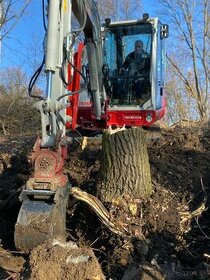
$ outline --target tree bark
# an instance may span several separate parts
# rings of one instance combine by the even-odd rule
[[[131,128],[129,129],[124,129],[119,131],[107,129],[104,133],[102,139],[102,168],[101,172],[102,178],[102,182],[98,190],[98,196],[102,202],[107,202],[111,203],[113,199],[117,199],[125,197],[125,195],[133,199],[141,199],[148,198],[153,192],[152,186],[149,160],[147,150],[146,132],[140,128]]]

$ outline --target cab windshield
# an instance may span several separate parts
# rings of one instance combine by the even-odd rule
[[[110,98],[110,105],[142,105],[149,99],[151,94],[150,77],[151,54],[152,52],[152,25],[149,23],[141,23],[143,24],[127,25],[110,27],[108,31],[107,31],[104,48],[104,63],[107,69],[104,81],[105,88],[107,93]]]

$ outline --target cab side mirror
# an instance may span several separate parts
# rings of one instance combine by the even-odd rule
[[[169,34],[169,28],[168,24],[162,24],[161,26],[161,30],[160,35],[161,39],[166,38],[168,38]]]

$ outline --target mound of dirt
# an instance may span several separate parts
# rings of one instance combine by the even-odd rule
[[[52,245],[46,244],[41,245],[31,251],[30,259],[29,263],[29,267],[25,275],[25,279],[39,280],[42,279],[50,279],[54,280],[61,279],[73,280],[75,279],[82,280],[86,280],[90,279],[95,280],[106,280],[101,270],[101,268],[91,248],[85,248],[87,247],[79,248],[76,243],[70,242],[63,244],[55,240]]]
[[[41,279],[106,279],[121,280],[156,279],[179,280],[185,279],[204,280],[210,278],[210,223],[209,219],[210,173],[210,129],[191,125],[184,126],[177,125],[171,128],[162,128],[162,137],[148,143],[148,148],[154,193],[148,201],[142,202],[139,206],[142,231],[144,238],[140,240],[129,240],[115,235],[102,225],[93,211],[82,202],[70,198],[67,219],[67,246],[59,244],[52,246],[46,244],[38,246],[28,255],[15,251],[13,238],[14,228],[20,204],[18,200],[21,186],[26,182],[31,172],[31,167],[27,159],[34,142],[34,137],[28,136],[4,138],[0,139],[0,237],[1,241],[0,254],[0,279]],[[97,182],[100,177],[101,146],[86,147],[83,151],[78,146],[71,146],[65,170],[73,186],[77,186],[89,193],[95,195]],[[72,242],[76,243],[78,248],[67,247]],[[9,266],[12,262],[13,266]]]

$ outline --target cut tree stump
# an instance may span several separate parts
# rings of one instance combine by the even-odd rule
[[[102,202],[106,202],[110,203],[114,200],[126,197],[130,197],[132,199],[147,199],[152,194],[153,190],[151,180],[150,167],[147,148],[146,132],[141,128],[132,128],[128,129],[124,129],[116,130],[108,129],[103,133],[102,142],[102,167],[101,171],[102,181],[98,189],[98,196]]]

